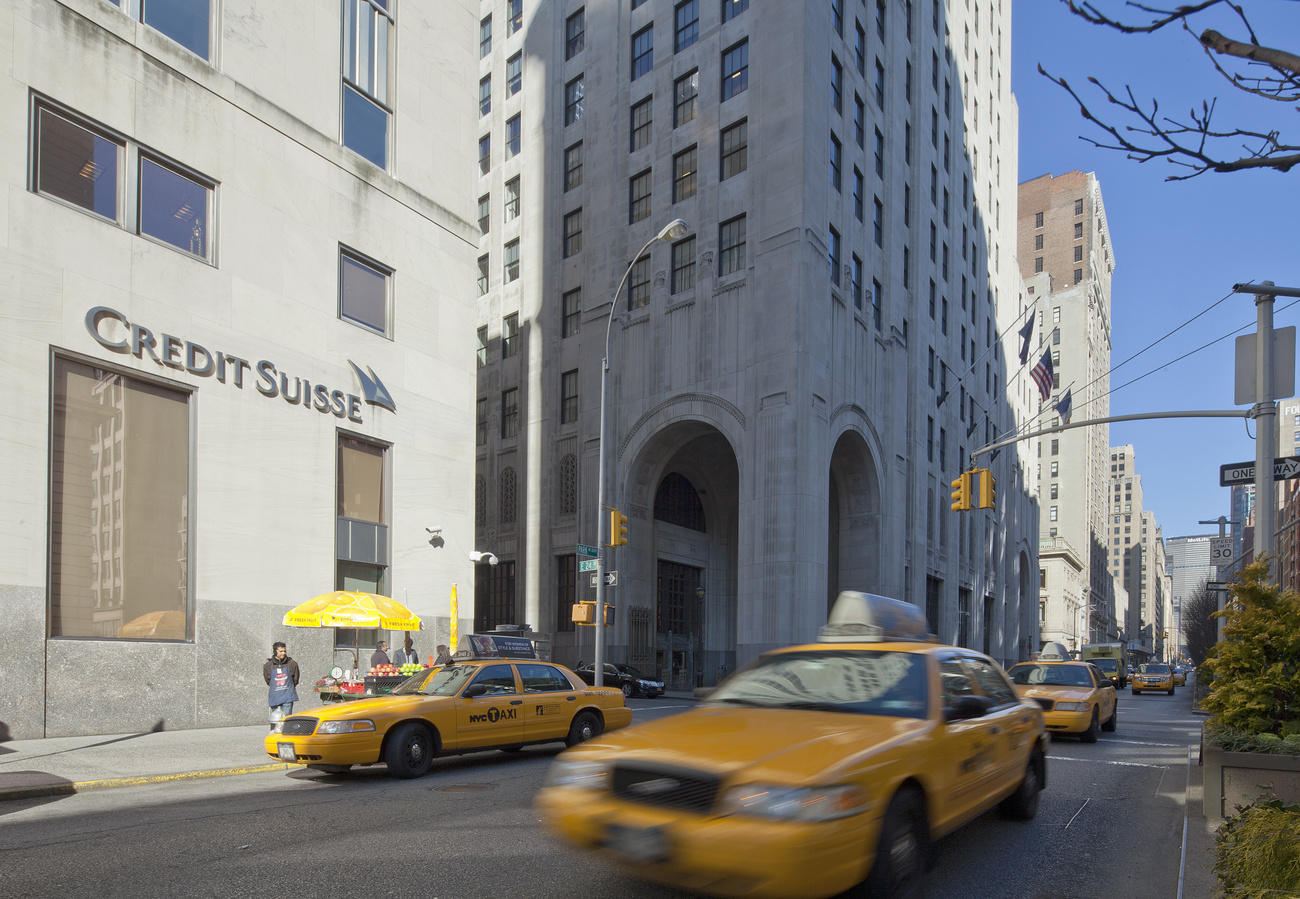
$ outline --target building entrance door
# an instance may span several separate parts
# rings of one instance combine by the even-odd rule
[[[699,589],[703,569],[659,558],[657,562],[658,586],[657,607],[656,665],[658,674],[669,689],[691,689],[703,685],[702,620],[702,599]]]

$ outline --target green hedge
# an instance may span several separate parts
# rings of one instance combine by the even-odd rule
[[[1300,894],[1300,804],[1286,805],[1279,800],[1271,800],[1240,809],[1238,814],[1225,820],[1217,835],[1215,871],[1227,893],[1235,899],[1275,899],[1280,896],[1296,896]]]
[[[1205,731],[1207,742],[1226,751],[1300,755],[1300,732],[1290,733],[1284,738],[1272,733],[1253,733],[1230,727],[1212,719],[1207,725]]]

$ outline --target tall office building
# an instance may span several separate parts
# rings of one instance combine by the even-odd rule
[[[11,402],[0,446],[0,678],[7,696],[1,717],[14,738],[242,724],[265,720],[267,691],[259,670],[274,640],[285,640],[300,666],[302,699],[333,664],[354,667],[353,645],[374,646],[376,631],[284,626],[286,610],[339,587],[392,593],[425,619],[428,640],[447,630],[449,588],[473,577],[469,559],[431,549],[425,526],[472,535],[473,264],[471,108],[475,3],[440,0],[436,22],[413,5],[366,0],[313,4],[234,0],[163,1],[13,0],[0,13],[7,51],[0,96],[10,129],[0,230],[0,352]]]
[[[1186,640],[1181,631],[1181,613],[1184,603],[1201,591],[1207,582],[1216,580],[1216,567],[1210,561],[1210,541],[1214,535],[1192,535],[1168,538],[1165,542],[1173,618],[1171,630],[1171,642],[1177,634],[1176,647],[1185,652]]]
[[[1153,512],[1145,509],[1141,476],[1137,471],[1135,452],[1131,444],[1111,448],[1110,458],[1111,480],[1107,542],[1111,574],[1127,591],[1128,604],[1119,623],[1122,637],[1133,651],[1145,657],[1163,658],[1165,623],[1163,578],[1165,567],[1164,550],[1160,527]]]
[[[476,584],[477,625],[525,622],[551,636],[557,659],[592,658],[592,633],[571,624],[571,604],[593,597],[574,546],[597,543],[602,364],[608,351],[606,502],[628,516],[628,542],[610,555],[617,577],[608,653],[681,685],[707,683],[767,648],[814,636],[838,590],[858,589],[893,595],[925,608],[941,637],[1013,661],[1037,645],[1032,578],[1037,520],[1023,444],[979,458],[997,476],[996,508],[958,514],[950,511],[950,483],[967,465],[970,452],[1023,424],[1031,395],[1026,378],[1010,384],[1020,303],[1013,237],[1017,112],[1010,90],[1010,4],[975,9],[957,2],[803,3],[482,0],[480,12],[478,180],[480,244],[477,542],[501,558]],[[677,217],[688,229],[668,242],[652,239]]]
[[[1050,396],[1039,405],[1037,427],[1061,422],[1055,407],[1068,392],[1072,420],[1107,417],[1111,342],[1111,279],[1115,263],[1100,186],[1094,174],[1075,171],[1056,176],[1044,175],[1018,185],[1018,256],[1021,273],[1031,294],[1036,324],[1027,363],[1033,365],[1046,354],[1053,364]],[[1074,621],[1073,607],[1082,608],[1081,642],[1117,639],[1125,610],[1118,610],[1108,562],[1108,530],[1110,490],[1108,426],[1103,424],[1068,431],[1042,438],[1036,475],[1043,511],[1040,521],[1040,540],[1045,554],[1067,544],[1082,567],[1086,598],[1048,584],[1042,592],[1044,616],[1064,624]]]

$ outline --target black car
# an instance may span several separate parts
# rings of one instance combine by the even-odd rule
[[[656,697],[664,694],[664,683],[648,677],[632,666],[624,664],[605,663],[604,686],[617,686],[621,688],[625,696],[631,697],[635,696]],[[595,685],[595,671],[592,663],[581,663],[573,670],[586,684]]]

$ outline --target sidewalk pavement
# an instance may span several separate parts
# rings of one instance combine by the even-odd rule
[[[15,799],[67,794],[99,789],[293,769],[299,766],[271,761],[262,746],[269,727],[264,723],[240,726],[126,734],[29,739],[0,743],[0,801]],[[691,701],[694,697],[687,691],[669,691],[658,700]]]

